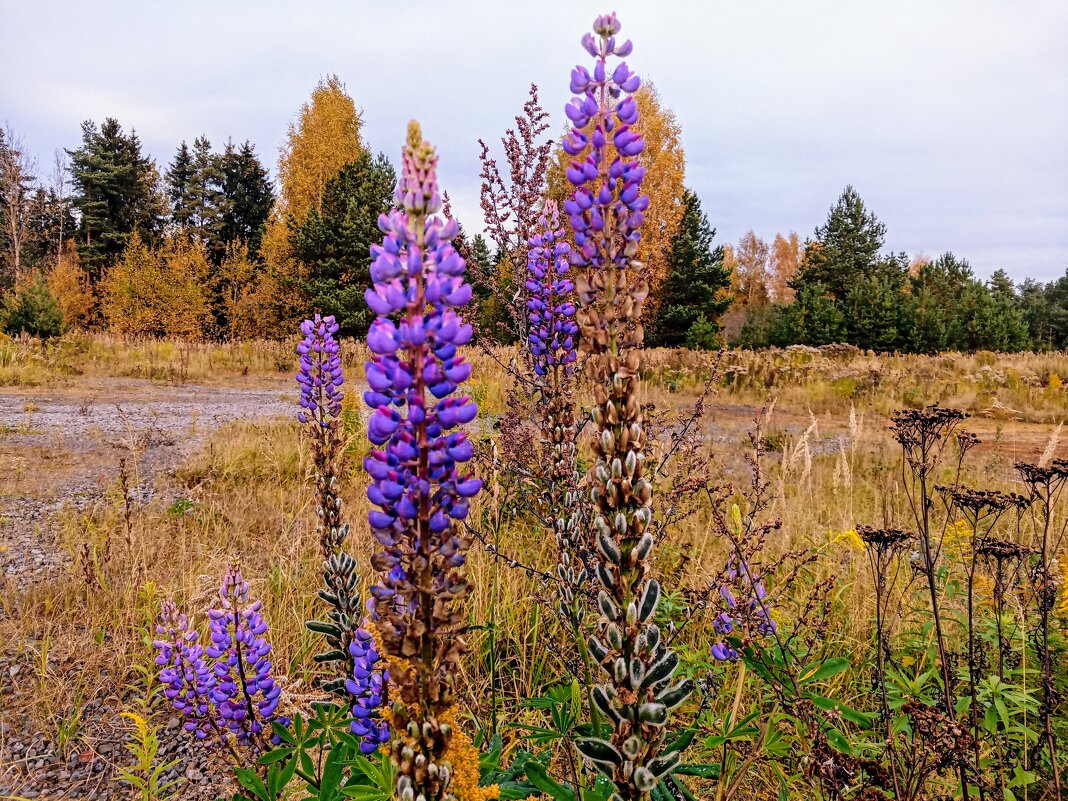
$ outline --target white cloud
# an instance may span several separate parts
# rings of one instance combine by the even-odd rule
[[[646,2],[627,0],[615,5],[636,46],[630,64],[655,81],[683,124],[689,178],[723,241],[735,240],[750,227],[766,237],[791,229],[809,235],[846,183],[853,183],[888,226],[888,248],[933,254],[950,247],[983,274],[1003,266],[1015,276],[1058,277],[1068,266],[1068,6],[1055,0],[1014,4],[961,0],[890,2]],[[555,131],[562,130],[569,68],[584,56],[577,39],[602,6],[561,0],[531,4],[491,2],[389,4],[378,2],[265,3],[250,0],[172,4],[0,0],[0,114],[46,157],[56,148],[77,146],[80,121],[114,116],[137,131],[158,161],[168,161],[178,141],[204,133],[215,142],[251,139],[264,159],[272,162],[292,116],[321,74],[336,72],[364,110],[368,142],[396,159],[407,119],[418,117],[441,151],[442,179],[469,229],[479,228],[477,138],[495,141],[520,108],[530,81],[538,82]]]

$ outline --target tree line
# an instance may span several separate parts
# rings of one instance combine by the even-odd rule
[[[362,299],[369,282],[369,246],[378,238],[377,217],[391,207],[397,172],[385,154],[373,154],[362,139],[362,114],[335,75],[321,80],[290,126],[273,179],[251,142],[227,142],[217,149],[204,135],[180,144],[162,170],[145,152],[137,135],[114,119],[83,123],[80,144],[59,154],[45,176],[23,141],[9,129],[0,131],[0,318],[6,332],[50,336],[72,328],[102,328],[123,335],[229,339],[287,336],[310,309],[337,317],[345,335],[360,336],[371,322]],[[795,232],[777,235],[770,245],[750,231],[735,244],[720,245],[698,196],[686,186],[680,126],[651,83],[636,94],[647,143],[642,159],[651,203],[639,252],[653,285],[645,320],[650,345],[695,348],[813,345],[844,342],[875,351],[1014,350],[1068,348],[1068,275],[1046,284],[1029,279],[1016,286],[1002,269],[985,282],[975,276],[966,261],[949,252],[929,261],[884,251],[886,228],[848,186],[814,234],[803,242]],[[458,243],[473,267],[476,328],[485,339],[508,342],[516,329],[508,323],[526,264],[516,250],[479,234]],[[567,158],[558,145],[544,181],[546,197],[564,192]]]

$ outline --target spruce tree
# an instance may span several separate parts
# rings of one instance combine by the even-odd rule
[[[193,172],[193,159],[189,148],[184,139],[177,149],[175,156],[165,174],[167,193],[171,206],[171,220],[178,227],[184,230],[188,230],[195,212],[193,207],[192,190]]]
[[[161,227],[163,212],[159,187],[159,176],[152,161],[142,153],[140,141],[135,132],[126,135],[118,121],[109,117],[99,128],[91,120],[82,124],[82,147],[67,152],[71,159],[71,174],[74,191],[73,202],[80,214],[77,240],[81,262],[95,284],[99,279],[102,269],[120,255],[134,231],[149,240],[153,240]]]
[[[291,223],[291,246],[295,256],[308,271],[304,288],[313,310],[336,316],[343,335],[356,336],[363,334],[373,318],[364,301],[364,292],[370,284],[370,246],[382,237],[377,225],[379,215],[390,209],[397,176],[388,159],[382,154],[374,159],[364,150],[354,162],[346,166],[326,184],[320,210],[313,207],[301,224]]]
[[[209,250],[217,241],[221,225],[222,177],[218,156],[213,153],[210,141],[202,135],[194,141],[192,153],[192,172],[190,197],[192,214],[190,220],[191,230]]]
[[[715,232],[701,208],[700,200],[690,189],[684,193],[684,210],[678,230],[672,240],[668,258],[668,272],[663,287],[658,318],[650,323],[650,345],[673,347],[684,345],[702,348],[717,347],[720,328],[719,319],[731,305],[733,298],[728,292],[731,276],[724,264],[722,247],[713,247]]]
[[[245,243],[251,256],[258,254],[267,220],[274,202],[274,187],[267,170],[259,159],[252,144],[246,140],[239,148],[228,142],[219,161],[222,179],[221,223],[218,233],[223,252],[230,245]]]

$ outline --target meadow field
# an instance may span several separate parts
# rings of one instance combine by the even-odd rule
[[[229,561],[237,559],[270,625],[274,666],[288,712],[311,710],[324,669],[313,660],[321,639],[304,624],[316,616],[321,572],[310,447],[296,420],[295,341],[215,345],[71,334],[48,342],[4,339],[0,355],[0,798],[148,798],[118,774],[160,768],[175,798],[217,798],[235,789],[219,756],[191,748],[155,679],[153,632],[162,599],[174,598],[190,611],[205,610]],[[957,484],[1005,493],[1028,493],[1015,463],[1052,464],[1067,459],[1068,353],[874,356],[847,346],[708,353],[654,348],[644,353],[642,393],[652,464],[664,466],[656,517],[671,522],[659,534],[655,572],[666,588],[659,615],[680,656],[680,671],[701,687],[694,737],[685,762],[707,766],[684,777],[697,798],[812,798],[812,744],[779,685],[746,662],[715,658],[717,598],[738,535],[768,594],[776,624],[817,672],[822,711],[853,744],[844,750],[863,768],[866,742],[878,741],[880,694],[876,614],[900,681],[895,698],[933,692],[922,683],[939,664],[913,545],[898,555],[889,600],[879,600],[871,567],[876,545],[857,534],[864,527],[915,530],[899,444],[890,429],[892,413],[937,403],[968,414],[961,427],[976,435]],[[472,593],[463,606],[467,652],[456,685],[464,713],[459,727],[483,744],[497,734],[503,757],[537,751],[566,773],[574,731],[576,657],[554,609],[556,545],[532,512],[529,409],[506,368],[515,350],[471,348],[471,392],[482,410],[472,428],[478,474],[485,483],[467,522],[474,541],[467,564]],[[1055,798],[1043,749],[1033,587],[1025,569],[990,576],[966,557],[980,537],[947,501],[938,540],[947,555],[939,600],[954,669],[967,670],[969,644],[984,654],[971,660],[985,680],[983,702],[995,719],[981,756],[995,790],[1016,798]],[[370,581],[365,429],[368,414],[358,399],[366,348],[347,339],[340,350],[346,374],[340,490],[351,531],[347,545],[365,585]],[[982,533],[1032,549],[1042,533],[1032,509],[1000,514]],[[1063,754],[1068,735],[1061,692],[1068,684],[1067,661],[1053,658],[1052,738]],[[939,755],[918,798],[948,795],[953,766]],[[1068,608],[1059,575],[1048,646],[1061,655]],[[1052,510],[1047,549],[1060,569],[1068,506]],[[130,749],[154,737],[160,746],[145,761]],[[945,483],[959,460],[953,454],[933,477]],[[968,635],[967,611],[983,622],[974,644]],[[579,439],[579,464],[589,463],[588,433]],[[587,388],[580,382],[577,408],[588,409]]]

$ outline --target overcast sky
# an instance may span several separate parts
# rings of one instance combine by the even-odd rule
[[[811,0],[654,2],[619,1],[614,5],[635,49],[627,63],[655,83],[682,123],[688,183],[700,196],[720,242],[735,241],[749,228],[769,240],[779,231],[810,235],[846,184],[851,182],[888,228],[887,249],[934,256],[948,250],[968,259],[981,277],[1002,266],[1015,277],[1057,278],[1068,268],[1068,4],[1065,0],[817,2]],[[465,226],[479,230],[477,138],[498,139],[536,81],[556,132],[563,129],[570,68],[586,58],[578,39],[605,5],[582,2],[421,2],[266,2],[73,2],[0,0],[0,116],[48,163],[55,148],[78,146],[81,120],[112,116],[138,132],[147,150],[164,166],[180,141],[205,133],[214,144],[250,138],[272,169],[288,124],[321,75],[337,72],[364,113],[365,139],[397,162],[407,120],[417,117],[441,154],[441,177]]]

